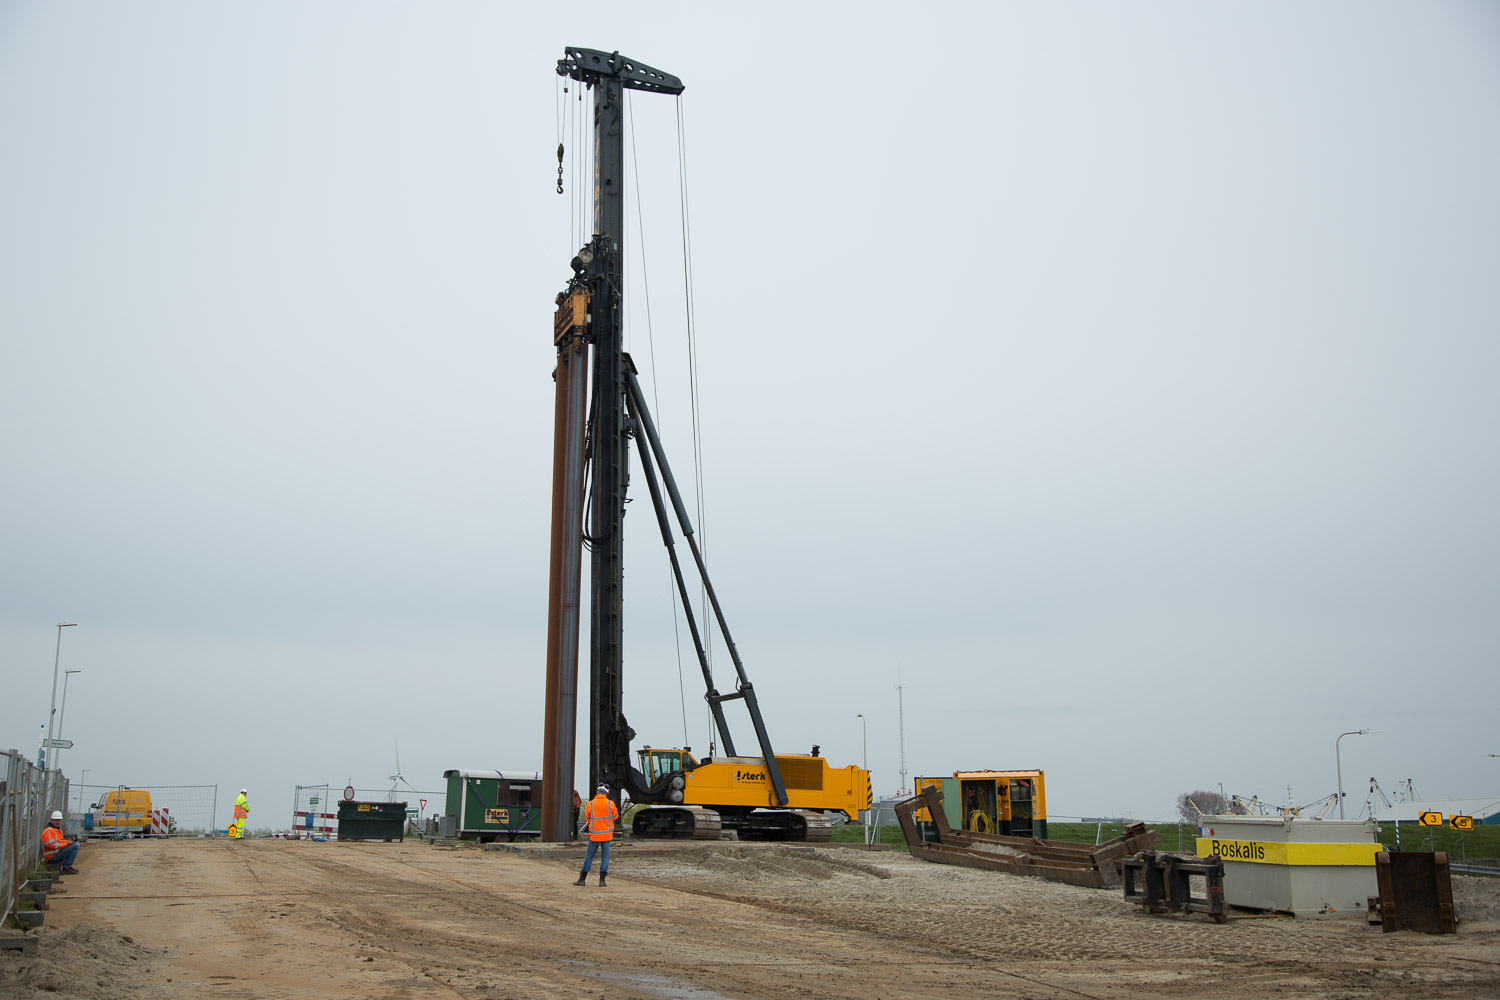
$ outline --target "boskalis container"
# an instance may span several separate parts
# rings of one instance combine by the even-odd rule
[[[378,840],[388,842],[403,841],[407,811],[407,803],[382,801],[366,802],[344,800],[338,803],[337,816],[337,836],[340,841],[355,841]]]
[[[1374,821],[1323,820],[1231,815],[1202,815],[1196,854],[1205,858],[1216,854],[1224,861],[1224,899],[1230,905],[1291,913],[1297,916],[1366,916],[1368,898],[1378,894],[1375,857],[1382,849]]]
[[[452,836],[484,842],[500,841],[539,840],[541,832],[541,777],[539,772],[531,772],[467,769],[453,769],[443,772],[447,783],[445,800],[447,815],[444,820],[451,818]]]

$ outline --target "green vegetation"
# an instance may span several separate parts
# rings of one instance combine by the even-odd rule
[[[1413,823],[1401,823],[1399,832],[1401,848],[1408,851],[1431,850],[1447,852],[1453,862],[1460,862],[1465,859],[1500,858],[1500,826],[1478,826],[1473,830],[1463,834],[1448,828],[1422,828]],[[1048,840],[1092,844],[1122,835],[1125,823],[1089,823],[1048,821]],[[1197,834],[1196,826],[1185,823],[1148,823],[1147,828],[1157,833],[1157,850],[1195,854]],[[833,827],[832,843],[863,843],[864,828],[856,824],[844,824]],[[898,825],[887,825],[880,830],[880,842],[905,851],[906,843]],[[1397,830],[1394,824],[1382,824],[1379,833],[1380,842],[1393,849],[1397,846]]]
[[[1447,852],[1451,861],[1461,862],[1464,858],[1500,858],[1500,825],[1482,825],[1461,834],[1445,826],[1436,828],[1422,827],[1414,823],[1401,823],[1399,831],[1401,849],[1409,851],[1418,850],[1431,850]],[[1383,844],[1394,849],[1396,845],[1396,825],[1386,824],[1381,827],[1379,838]]]
[[[833,826],[831,842],[845,844],[864,844],[865,834],[864,826],[858,824],[847,823]],[[887,825],[879,830],[878,843],[890,845],[895,849],[903,851],[908,850],[905,839],[898,825]]]
[[[1447,828],[1422,828],[1413,823],[1401,823],[1400,828],[1400,847],[1405,850],[1434,850],[1447,852],[1455,862],[1465,858],[1500,858],[1500,826],[1479,826],[1463,835],[1463,845],[1459,844],[1460,833]],[[1147,828],[1158,832],[1157,849],[1191,853],[1196,849],[1196,828],[1189,824],[1151,824]],[[1050,822],[1049,838],[1054,840],[1095,843],[1098,824]],[[1394,849],[1397,843],[1397,832],[1395,824],[1382,824],[1378,835],[1380,842]],[[1122,833],[1123,825],[1105,823],[1102,838],[1106,840]]]

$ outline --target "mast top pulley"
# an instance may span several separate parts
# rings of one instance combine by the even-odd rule
[[[623,88],[678,95],[686,88],[679,78],[641,63],[621,56],[618,51],[611,53],[586,48],[569,46],[565,50],[565,57],[557,62],[557,74],[591,85],[605,78],[617,78]]]

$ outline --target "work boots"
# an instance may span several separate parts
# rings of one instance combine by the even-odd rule
[[[582,886],[586,885],[587,872],[581,872],[577,880],[572,884],[575,886]]]
[[[606,874],[602,870],[599,877],[599,886],[602,887],[606,886]]]

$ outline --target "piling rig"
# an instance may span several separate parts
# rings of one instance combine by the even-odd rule
[[[721,825],[776,839],[827,839],[830,826],[822,809],[839,809],[852,819],[869,801],[868,774],[859,768],[831,769],[820,759],[810,768],[802,755],[775,756],[756,697],[733,640],[630,357],[623,349],[624,90],[680,95],[685,87],[677,77],[613,53],[569,46],[556,72],[594,92],[593,236],[570,261],[572,276],[556,298],[554,461],[542,806],[543,841],[565,840],[570,824],[577,699],[582,551],[586,538],[590,553],[589,633],[590,727],[589,792],[603,783],[618,806],[621,795],[654,808],[637,815],[634,829],[639,835],[717,837]],[[700,761],[683,751],[640,750],[643,770],[630,762],[634,732],[623,713],[622,588],[623,529],[633,439],[707,689],[705,695],[725,756]],[[737,675],[734,691],[717,690],[677,550],[668,504],[686,543]],[[721,706],[737,700],[745,702],[761,752],[759,757],[739,757]],[[789,796],[783,766],[810,777],[795,786]],[[675,766],[664,766],[663,753],[676,753]],[[826,780],[847,770],[847,780]]]

